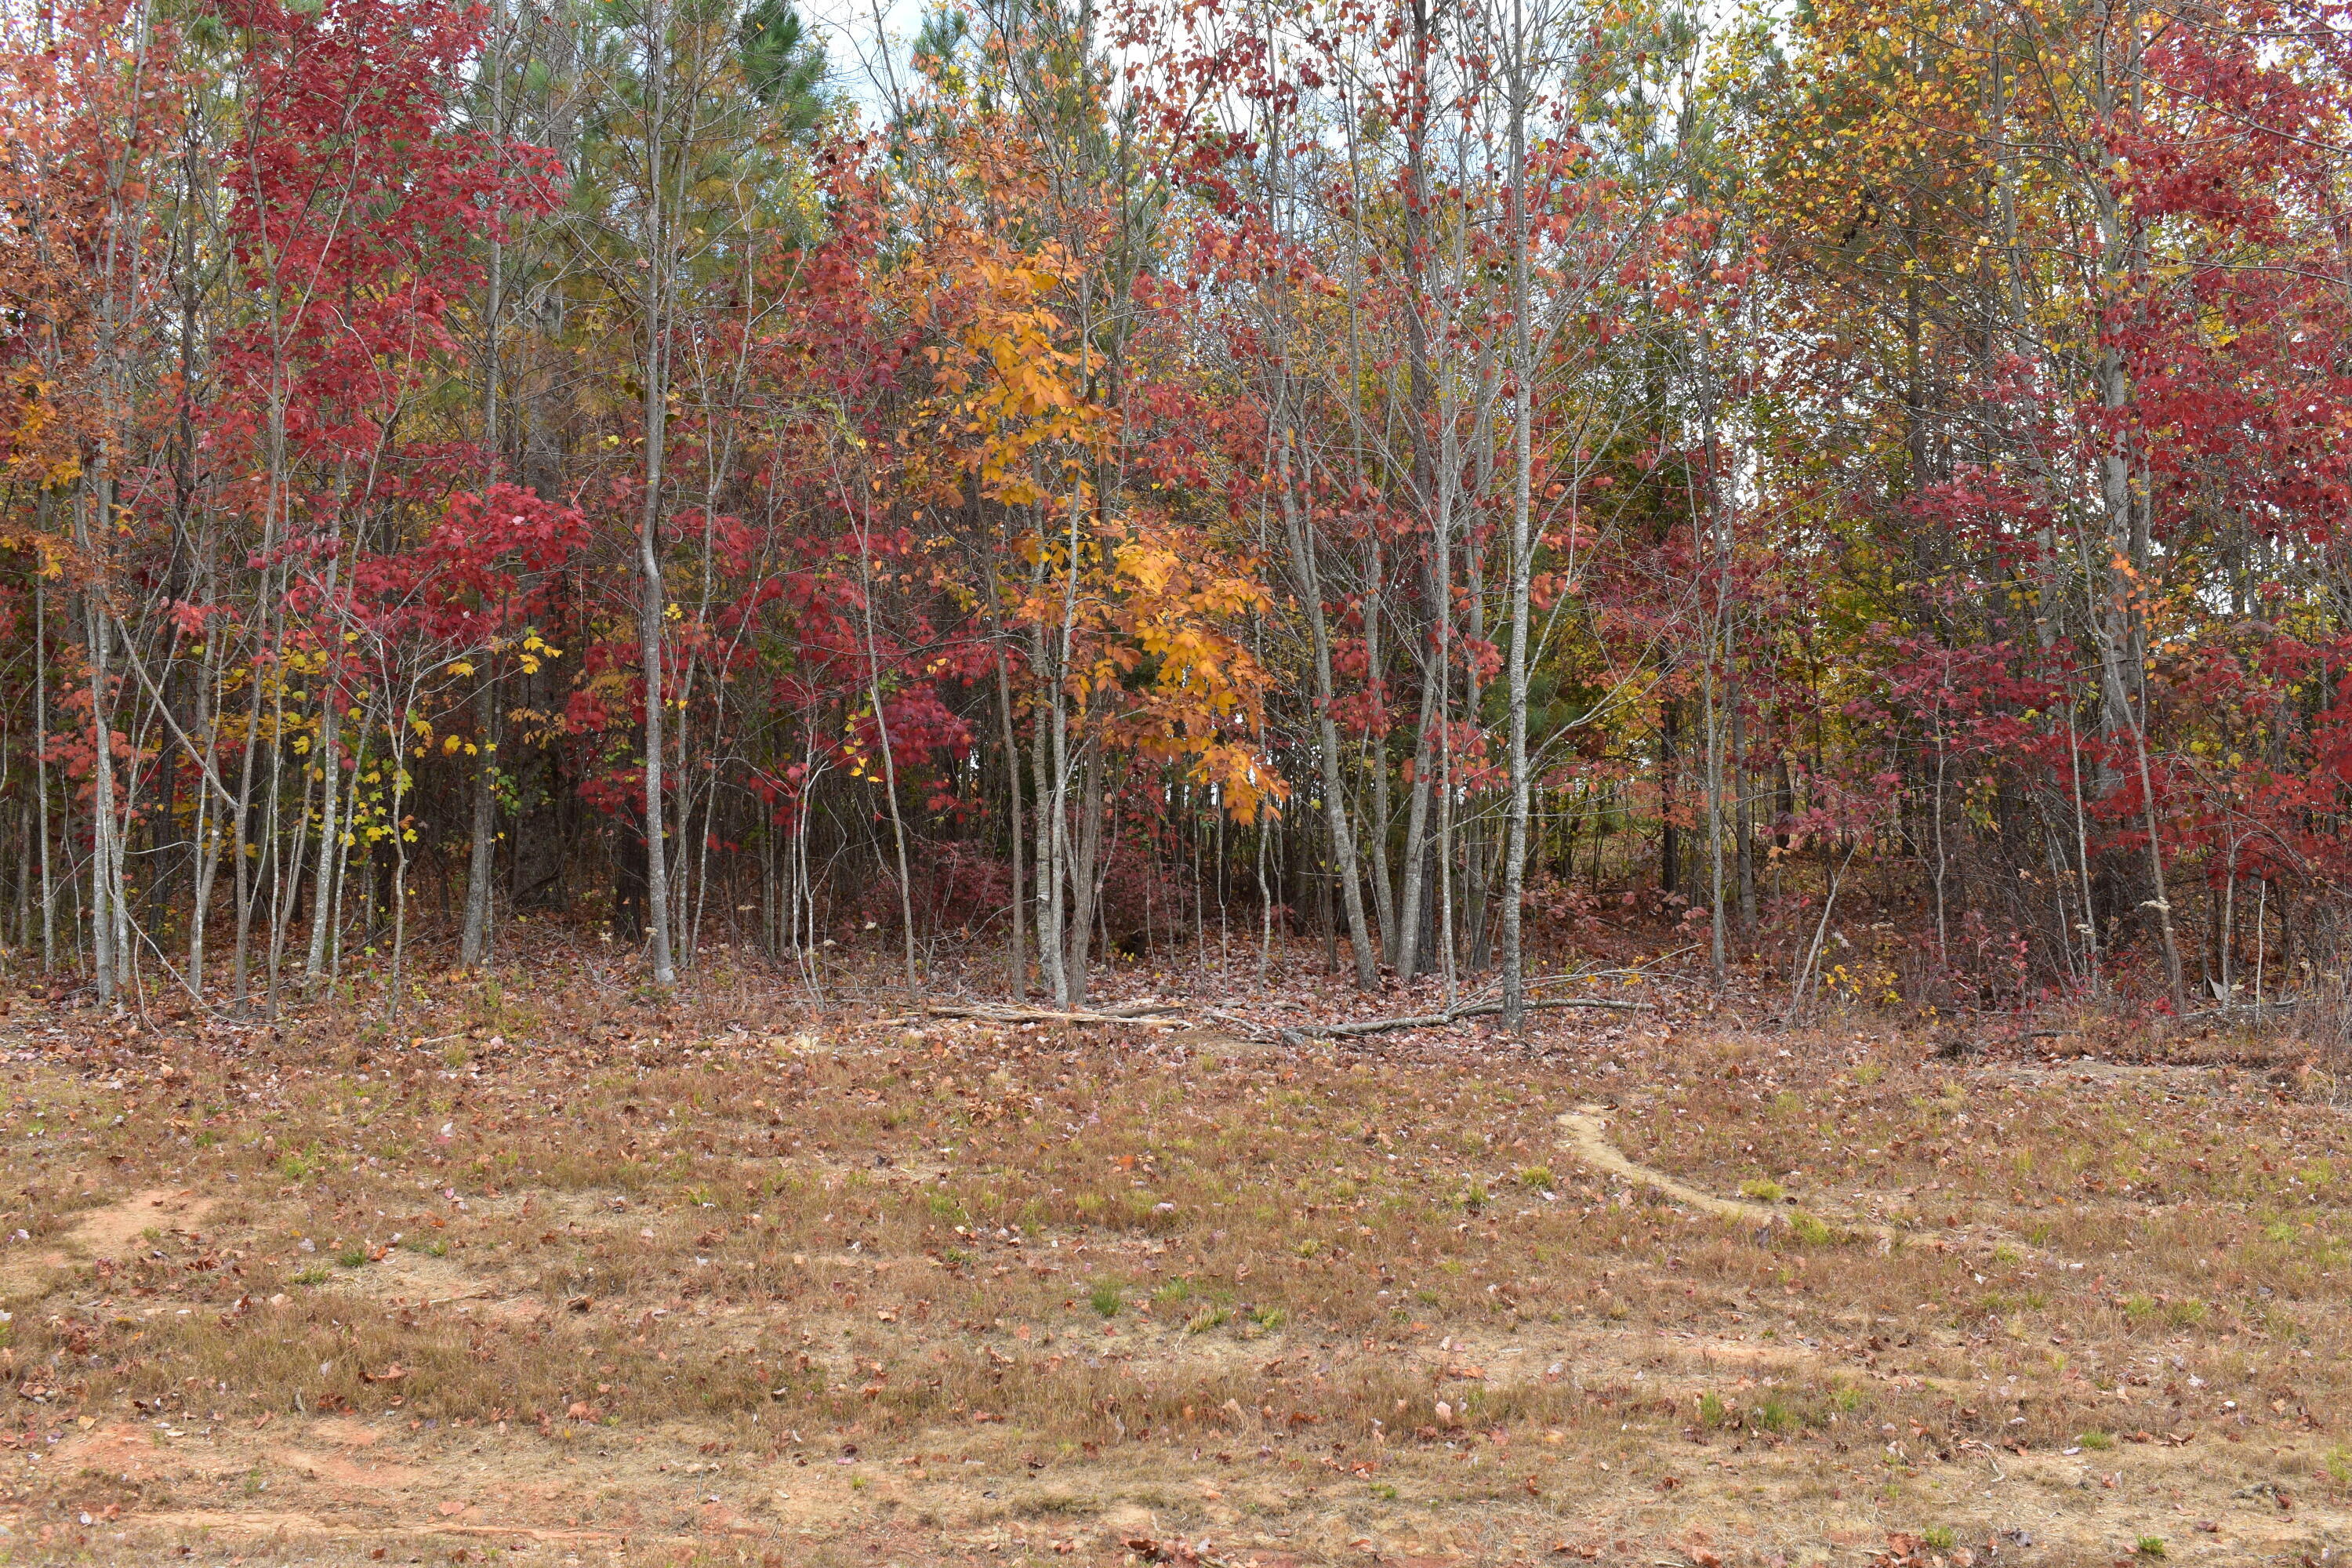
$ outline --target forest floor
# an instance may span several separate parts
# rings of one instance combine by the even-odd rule
[[[1248,1025],[1425,1008],[1431,996],[1364,1002],[1307,964],[1160,1022],[1072,1026],[920,1017],[888,997],[814,1007],[752,975],[718,974],[661,999],[551,954],[488,981],[435,974],[395,1030],[347,1005],[265,1026],[157,1016],[143,1026],[25,993],[0,1010],[9,1105],[0,1130],[0,1562],[1440,1564],[2327,1563],[2352,1545],[2351,1130],[2316,1075],[2254,1038],[2045,1018],[1927,1029],[1862,1011],[1789,1030],[1689,986],[1612,984],[1638,1012],[1552,1011],[1518,1034],[1493,1021],[1299,1047]]]

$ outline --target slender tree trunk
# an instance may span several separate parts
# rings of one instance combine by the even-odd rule
[[[1408,406],[1403,416],[1412,452],[1412,497],[1430,524],[1433,545],[1442,552],[1451,526],[1444,510],[1452,483],[1431,443],[1446,393],[1431,341],[1430,320],[1444,310],[1430,280],[1433,205],[1428,167],[1428,100],[1416,94],[1402,127],[1406,192],[1402,216]],[[1416,977],[1423,952],[1427,831],[1432,780],[1433,718],[1444,718],[1437,704],[1440,668],[1425,664],[1415,751],[1415,766],[1402,858],[1402,884],[1396,910],[1397,940],[1391,958],[1401,983],[1409,984]],[[1414,80],[1426,81],[1438,40],[1435,9],[1425,0],[1409,0],[1407,47]],[[1444,615],[1451,589],[1450,572],[1432,574],[1430,605],[1433,615]],[[1441,647],[1435,656],[1442,665],[1447,652]]]
[[[1934,859],[1933,882],[1938,969],[1949,973],[1948,905],[1948,857],[1944,827],[1946,781],[1948,760],[1942,731],[1945,709],[1943,694],[1939,692],[1937,705],[1937,762],[1931,796],[1930,829]]]
[[[283,608],[276,590],[277,522],[284,491],[285,421],[282,355],[273,374],[268,442],[271,476],[266,498],[254,647],[247,667],[248,690],[238,790],[233,813],[232,854],[235,880],[236,926],[233,962],[233,996],[240,1014],[250,1005],[250,940],[257,878],[251,853],[254,794],[263,729],[263,689],[282,675],[282,665],[275,655],[282,645]]]
[[[887,801],[892,827],[901,910],[905,984],[909,996],[920,996],[921,987],[918,969],[907,837],[898,795],[894,747],[879,680],[879,653],[875,626],[873,599],[875,589],[867,531],[861,525],[858,535],[864,627],[868,657],[868,690],[881,750]]]
[[[262,839],[262,866],[268,872],[268,945],[265,957],[266,1016],[274,1019],[278,1015],[280,968],[284,913],[291,907],[288,900],[288,858],[281,823],[285,796],[287,666],[286,657],[287,626],[286,605],[280,604],[276,621],[276,639],[268,667],[273,671],[268,787]],[[299,839],[294,854],[296,878],[300,874]]]
[[[1064,966],[1067,981],[1066,1005],[1074,1009],[1085,1006],[1090,981],[1090,952],[1099,901],[1099,886],[1104,868],[1103,846],[1106,762],[1100,740],[1091,738],[1085,743],[1080,782],[1080,821],[1072,847],[1071,893],[1073,907],[1069,924],[1068,949]]]
[[[1531,799],[1528,729],[1531,581],[1536,541],[1532,508],[1532,427],[1536,413],[1528,220],[1526,187],[1526,123],[1531,86],[1523,0],[1512,0],[1507,90],[1511,93],[1509,181],[1512,312],[1511,352],[1515,403],[1512,435],[1512,508],[1508,566],[1508,646],[1506,653],[1508,806],[1501,919],[1503,1025],[1519,1029],[1525,1019],[1525,958],[1522,921]]]
[[[493,919],[497,787],[495,674],[491,665],[495,651],[485,654],[485,671],[474,701],[477,752],[474,773],[467,883],[460,946],[460,966],[472,971],[488,961]],[[489,217],[483,341],[484,489],[496,482],[500,467],[499,336],[503,305],[504,254],[501,217],[494,197]],[[489,91],[491,135],[504,140],[504,0],[491,0],[484,68]]]
[[[285,319],[287,281],[278,271],[283,258],[266,254],[269,275],[265,295],[269,347],[265,437],[267,474],[259,548],[260,574],[256,592],[254,641],[248,669],[248,691],[239,784],[233,816],[232,850],[236,901],[236,928],[233,963],[234,1004],[241,1014],[250,1008],[250,949],[252,921],[257,891],[257,869],[250,855],[255,779],[261,741],[264,686],[275,685],[282,690],[284,613],[277,553],[289,489],[287,419],[289,383],[288,362],[289,326]],[[274,829],[275,790],[280,735],[272,731],[270,768],[273,792],[269,826]],[[249,164],[254,152],[249,139],[246,149]]]
[[[1718,382],[1711,326],[1702,315],[1697,334],[1702,460],[1698,521],[1704,527],[1705,596],[1707,609],[1702,689],[1702,717],[1705,727],[1711,979],[1718,990],[1727,983],[1726,776],[1724,728],[1719,697],[1728,632],[1731,543],[1721,476],[1717,412]],[[1706,279],[1694,280],[1704,291]]]
[[[2176,1016],[2187,1010],[2186,986],[2165,872],[2159,819],[2147,752],[2146,664],[2141,629],[2146,607],[2140,603],[2150,568],[2138,467],[2142,460],[2126,414],[2133,401],[2130,374],[2112,324],[2102,319],[2097,388],[2111,425],[2101,463],[2107,562],[2095,564],[2106,585],[2100,645],[2104,726],[2111,743],[2127,743],[2142,795],[2151,898],[2144,902],[2156,910],[2170,997]],[[2124,196],[2125,173],[2111,150],[2095,194],[2102,244],[2102,296],[2094,305],[2103,314],[2142,282],[2147,265],[2141,221]],[[2110,4],[2102,4],[2097,107],[2103,132],[2127,115],[2136,119],[2144,47],[2135,0],[2123,0],[2119,20]],[[2120,31],[2121,58],[2113,59]]]
[[[1394,963],[1400,982],[1408,984],[1417,976],[1423,952],[1428,843],[1428,821],[1433,777],[1433,743],[1439,685],[1434,667],[1423,680],[1414,760],[1414,777],[1408,803],[1401,894],[1397,912],[1399,941]]]
[[[205,992],[205,931],[224,837],[218,816],[216,778],[213,787],[199,792],[195,825],[195,860],[187,945],[187,978],[192,995],[200,1001]],[[198,686],[195,733],[204,736],[205,750],[199,761],[208,779],[214,778],[219,758],[213,728],[223,697],[224,639],[214,625],[208,624]]]
[[[472,700],[478,751],[472,785],[467,884],[461,937],[460,964],[470,971],[488,961],[494,899],[497,791],[496,752],[497,743],[495,676],[487,671]]]
[[[320,837],[313,879],[311,921],[304,964],[303,994],[308,997],[316,994],[325,972],[329,933],[338,890],[336,873],[341,861],[342,778],[340,764],[341,723],[344,699],[330,669],[321,672],[323,714],[317,764],[323,776]]]
[[[393,755],[394,763],[390,837],[394,856],[393,884],[393,920],[394,934],[387,1023],[396,1023],[400,1015],[404,977],[406,889],[405,873],[407,863],[406,839],[402,828],[404,814],[407,771],[399,765],[399,752],[395,746]],[[413,689],[403,705],[399,721],[394,729],[395,736],[405,732],[407,714],[414,709],[415,694]]]
[[[1024,950],[1024,882],[1023,852],[1024,824],[1020,779],[1022,760],[1016,741],[1007,663],[1001,635],[994,641],[994,662],[1007,775],[1012,887],[1010,908],[1010,963],[1013,995],[1025,998],[1029,991],[1026,958]]]
[[[1370,568],[1363,614],[1371,713],[1363,752],[1370,790],[1370,818],[1369,826],[1370,868],[1379,921],[1381,950],[1392,963],[1402,947],[1396,910],[1396,890],[1388,851],[1391,810],[1385,697],[1385,667],[1381,637],[1381,614],[1385,585],[1384,546],[1375,531],[1370,545]]]
[[[1752,945],[1756,940],[1758,914],[1755,868],[1755,812],[1749,786],[1751,776],[1744,704],[1736,673],[1736,652],[1727,645],[1727,663],[1734,672],[1727,691],[1731,742],[1731,774],[1735,795],[1735,862],[1741,940]]]
[[[2078,724],[2071,694],[2065,704],[2069,747],[2069,779],[2083,917],[2081,930],[2084,944],[2087,970],[2095,993],[2103,985],[2094,881],[2087,845],[2087,819],[2081,777],[2082,763]]]
[[[136,279],[145,251],[140,235],[148,213],[134,189],[133,150],[143,139],[135,126],[105,167],[105,216],[98,254],[94,348],[100,433],[75,511],[82,554],[93,578],[85,595],[91,686],[93,855],[91,914],[96,986],[100,1004],[114,1003],[131,978],[131,934],[124,852],[125,823],[118,811],[110,656],[112,572],[116,522],[115,443],[132,430],[127,338],[134,308]],[[134,89],[144,78],[151,17],[142,7],[127,17],[131,39],[128,77]]]
[[[36,858],[33,844],[33,817],[35,804],[29,792],[19,792],[17,798],[17,847],[12,872],[12,889],[16,896],[15,924],[16,944],[20,950],[30,947],[33,925],[34,887],[33,873]]]
[[[112,708],[110,690],[110,617],[104,601],[108,587],[106,533],[110,530],[111,488],[102,464],[78,500],[76,515],[84,552],[98,563],[95,579],[85,594],[93,753],[92,787],[91,923],[94,979],[98,999],[102,1005],[115,1003],[121,974],[127,927],[112,737]]]
[[[1032,794],[1034,838],[1034,872],[1037,905],[1034,929],[1042,982],[1048,994],[1059,1002],[1066,1001],[1066,984],[1062,965],[1063,864],[1060,854],[1062,795],[1059,786],[1059,751],[1054,737],[1061,721],[1062,696],[1058,681],[1051,677],[1053,667],[1043,626],[1038,626],[1032,633],[1032,666],[1045,688],[1046,701],[1033,710],[1031,741]]]
[[[1725,778],[1723,737],[1717,700],[1717,675],[1711,648],[1704,682],[1705,716],[1707,746],[1708,839],[1710,890],[1710,964],[1713,982],[1719,988],[1727,979],[1725,887],[1726,881],[1724,787]]]
[[[1378,987],[1378,972],[1358,875],[1358,859],[1343,788],[1339,737],[1332,708],[1335,694],[1330,639],[1324,607],[1324,595],[1311,523],[1303,518],[1290,478],[1290,445],[1286,436],[1278,446],[1284,523],[1298,599],[1307,623],[1315,685],[1314,696],[1321,794],[1343,910],[1348,922],[1357,984],[1365,991]]]
[[[664,818],[664,731],[663,647],[667,602],[659,541],[666,441],[669,218],[663,207],[663,136],[669,64],[666,57],[667,0],[647,0],[646,68],[651,100],[646,124],[646,269],[644,289],[644,492],[638,542],[640,589],[637,627],[644,682],[644,798],[647,859],[645,898],[649,920],[649,963],[655,984],[668,987],[677,980],[671,948],[669,884]]]
[[[301,789],[290,840],[278,858],[279,884],[274,894],[268,959],[270,1015],[278,1016],[283,960],[292,921],[301,892],[316,768],[301,768]]]
[[[58,961],[55,923],[56,900],[51,850],[47,757],[48,751],[46,574],[35,571],[34,627],[35,675],[34,700],[35,786],[37,815],[41,938],[44,973],[54,973]],[[41,500],[45,510],[48,498],[45,491]]]
[[[1082,510],[1077,494],[1073,494],[1068,504],[1062,615],[1051,668],[1051,862],[1055,885],[1052,905],[1056,957],[1055,1000],[1066,1008],[1077,1006],[1076,987],[1084,983],[1069,967],[1070,950],[1082,948],[1087,937],[1082,924],[1075,918],[1077,887],[1068,809],[1069,784],[1074,763],[1068,697],[1064,682],[1074,658],[1080,567]],[[1072,931],[1062,927],[1063,887],[1066,879],[1073,904]],[[1081,739],[1080,750],[1089,742]]]
[[[1662,700],[1660,732],[1661,847],[1659,873],[1661,891],[1670,897],[1681,891],[1680,830],[1674,816],[1678,808],[1677,788],[1681,747],[1681,698],[1671,694]]]

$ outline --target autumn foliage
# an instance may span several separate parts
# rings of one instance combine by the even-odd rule
[[[152,9],[117,2],[12,15],[0,45],[0,933],[13,963],[89,979],[100,995],[270,1006],[446,930],[479,963],[521,915],[567,914],[646,946],[656,978],[743,945],[821,984],[826,946],[874,932],[913,985],[959,957],[1074,1004],[1104,963],[1219,961],[1238,971],[1305,937],[1367,984],[1521,984],[1637,932],[1715,974],[1755,965],[1790,998],[1953,1009],[2099,995],[2178,1011],[2283,999],[2320,1011],[2342,986],[2352,736],[2347,16],[2334,4],[2032,5],[1846,0],[1740,16],[1554,4],[940,8],[875,92],[850,92],[789,7],[699,0],[521,8],[429,0],[239,0]]]

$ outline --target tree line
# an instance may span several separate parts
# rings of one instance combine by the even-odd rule
[[[395,1010],[421,935],[482,964],[530,918],[593,922],[660,985],[724,947],[826,981],[829,948],[884,943],[912,989],[950,967],[1077,1006],[1106,963],[1196,964],[1236,983],[1302,935],[1357,981],[1496,989],[1508,1018],[1575,953],[1661,932],[1718,982],[1742,967],[1814,997],[1976,1008],[2110,993],[2184,1013],[2340,989],[2352,700],[2347,557],[2347,16],[2321,0],[1831,0],[1735,12],[1665,0],[968,0],[929,11],[905,48],[879,37],[861,90],[784,0],[92,0],[0,20],[0,937],[9,963],[121,1002],[271,1010],[338,984],[379,986]]]

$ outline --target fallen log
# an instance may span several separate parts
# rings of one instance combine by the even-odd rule
[[[1126,1004],[1099,1010],[1061,1010],[989,1003],[935,1003],[926,1005],[921,1016],[952,1018],[1010,1024],[1025,1023],[1079,1025],[1126,1023],[1173,1023],[1165,1016],[1181,1011],[1176,1005],[1158,1003]],[[917,1016],[878,1020],[883,1026],[917,1022]]]
[[[1419,1028],[1443,1027],[1465,1018],[1501,1014],[1505,1005],[1497,999],[1467,1004],[1437,1014],[1331,1024],[1318,1024],[1281,1027],[1279,1033],[1289,1044],[1303,1045],[1312,1038],[1353,1037]],[[1583,997],[1528,999],[1522,1005],[1528,1010],[1553,1008],[1587,1008],[1618,1011],[1637,1011],[1652,1005],[1648,1003]]]

